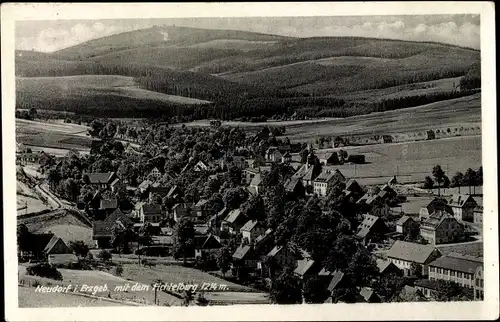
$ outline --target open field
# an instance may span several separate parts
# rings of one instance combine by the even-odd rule
[[[135,281],[116,276],[106,272],[93,270],[88,271],[84,270],[80,270],[58,269],[61,273],[63,277],[62,281],[51,280],[46,278],[42,278],[35,276],[27,276],[26,271],[24,266],[19,266],[19,279],[32,280],[40,280],[42,285],[49,283],[53,285],[60,285],[64,286],[69,285],[73,286],[78,285],[80,292],[89,294],[93,291],[83,290],[80,288],[84,285],[93,287],[106,285],[108,290],[100,289],[94,295],[104,297],[108,297],[108,293],[112,299],[124,301],[143,302],[141,303],[152,305],[154,304],[154,292],[149,283],[147,288],[132,291],[131,288],[134,284],[143,285]],[[162,292],[158,292],[158,297],[161,304],[167,303],[174,304],[179,304],[180,300],[172,295]],[[128,291],[121,290],[116,288],[127,284],[131,285]]]
[[[37,212],[50,208],[46,203],[41,200],[38,194],[23,183],[17,180],[17,196],[16,194],[18,209],[18,214],[23,214]]]
[[[427,130],[467,127],[481,127],[481,94],[475,94],[470,96],[449,100],[434,103],[411,108],[375,113],[364,115],[332,120],[328,122],[308,123],[301,125],[293,125],[287,126],[285,135],[291,140],[300,141],[310,141],[321,136],[344,135],[355,135],[359,136],[368,135],[408,134],[409,133],[424,132]]]
[[[91,228],[73,224],[58,224],[45,227],[36,231],[38,233],[42,233],[51,232],[62,239],[68,244],[72,241],[82,241],[86,243],[90,248],[96,246],[92,239],[92,230]]]
[[[360,183],[369,184],[379,184],[387,181],[396,174],[398,181],[405,183],[410,182],[422,182],[426,176],[431,176],[433,166],[439,164],[448,176],[452,176],[458,171],[462,172],[468,168],[478,169],[482,164],[482,147],[481,136],[472,136],[470,137],[460,137],[426,141],[384,144],[356,147],[344,147],[348,154],[366,154],[366,164],[345,164],[336,167],[348,178],[359,178]],[[333,149],[319,150],[315,153],[320,157]],[[298,155],[292,157],[297,159]]]
[[[62,308],[67,307],[97,307],[120,306],[126,306],[128,305],[109,301],[102,300],[64,293],[46,293],[36,292],[34,287],[26,287],[18,286],[18,304],[20,308],[39,308],[44,307],[51,308],[58,307]]]
[[[74,149],[85,153],[89,152],[92,139],[86,135],[88,127],[75,124],[63,124],[52,122],[45,122],[31,121],[20,119],[16,119],[16,141],[24,144],[29,147],[34,151],[47,150],[46,152],[57,152],[56,155],[66,154],[68,150]]]
[[[176,283],[193,284],[214,283],[227,285],[229,291],[237,291],[241,292],[250,291],[250,288],[229,282],[199,270],[187,267],[171,265],[157,265],[151,268],[140,267],[136,264],[123,264],[123,276],[128,279],[135,280],[149,285],[159,279],[166,283]]]

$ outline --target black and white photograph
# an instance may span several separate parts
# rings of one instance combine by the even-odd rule
[[[483,40],[483,18],[480,12],[418,14],[382,12],[356,14],[354,5],[351,13],[283,16],[277,11],[260,16],[189,16],[154,15],[105,19],[57,15],[13,21],[10,135],[2,140],[14,140],[16,208],[3,211],[14,223],[3,228],[17,234],[8,245],[17,269],[16,304],[19,309],[60,308],[154,307],[159,308],[215,307],[222,312],[235,305],[244,309],[270,306],[330,308],[349,303],[348,310],[384,303],[483,304],[487,295],[498,298],[498,249],[488,243],[497,238],[496,165],[496,101],[485,101],[484,92],[495,93],[494,76],[485,82],[484,67],[485,46],[494,46],[494,39]],[[14,189],[14,168],[7,169],[4,161],[3,174],[10,171],[11,181],[4,180],[4,191]],[[498,317],[498,303],[492,309]]]

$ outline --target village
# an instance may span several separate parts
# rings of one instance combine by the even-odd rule
[[[361,167],[370,159],[361,153],[350,154],[342,138],[335,139],[327,153],[310,143],[294,143],[284,137],[287,131],[265,126],[254,134],[235,127],[222,127],[215,121],[210,128],[182,127],[156,123],[150,127],[120,129],[120,123],[109,120],[96,120],[89,124],[89,134],[93,139],[89,155],[72,150],[62,157],[34,151],[18,142],[16,154],[18,181],[38,189],[53,206],[48,210],[32,214],[18,210],[18,259],[29,275],[62,280],[56,269],[106,271],[122,277],[123,265],[133,263],[147,269],[165,263],[208,273],[221,281],[242,286],[248,291],[264,294],[258,301],[217,300],[217,290],[200,293],[167,291],[184,305],[203,305],[249,303],[310,303],[484,300],[482,224],[482,168],[457,174],[450,181],[439,164],[429,167],[427,176],[420,182],[399,182],[397,173],[374,184],[361,184],[363,177],[352,178],[342,173],[339,166],[351,164]],[[72,216],[87,224],[90,235],[88,240],[71,239],[52,232],[31,232],[26,223],[51,217]],[[145,132],[140,139],[134,131]],[[113,298],[104,292],[101,297]],[[158,304],[156,292],[153,304]],[[169,279],[158,282],[169,284]]]

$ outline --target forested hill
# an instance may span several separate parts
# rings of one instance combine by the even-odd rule
[[[204,100],[227,107],[231,104],[237,106],[260,105],[258,112],[271,105],[269,99],[282,103],[279,108],[272,108],[264,115],[287,114],[294,109],[286,106],[298,105],[309,108],[343,108],[345,102],[342,97],[349,93],[364,91],[395,88],[399,86],[467,76],[473,80],[468,82],[468,88],[476,88],[478,76],[473,70],[480,66],[480,51],[443,44],[354,37],[329,37],[295,38],[231,30],[212,30],[181,27],[156,26],[156,27],[109,36],[89,41],[52,53],[17,51],[16,60],[16,75],[20,77],[54,77],[88,75],[116,75],[132,77],[134,86],[143,92],[134,91],[135,99],[141,99],[147,96],[145,103],[152,104],[158,96],[150,92]],[[46,103],[41,94],[31,95],[29,86],[24,86],[21,103],[24,107]],[[101,95],[108,86],[105,81],[99,88]],[[131,94],[119,96],[125,100]],[[61,102],[53,105],[68,105]]]

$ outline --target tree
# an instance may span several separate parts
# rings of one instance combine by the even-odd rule
[[[467,299],[466,292],[465,294],[465,289],[458,284],[452,281],[436,280],[435,283],[437,287],[435,295],[437,301],[454,301]]]
[[[480,166],[476,173],[476,185],[480,185],[479,186],[483,185],[483,170],[482,166]]]
[[[225,273],[229,270],[232,260],[231,252],[230,251],[227,247],[223,247],[218,251],[217,260],[217,264],[223,275],[225,276]]]
[[[185,306],[189,306],[194,299],[194,295],[196,293],[190,288],[188,288],[188,289],[184,291],[183,301],[183,305]]]
[[[312,276],[306,278],[303,287],[303,293],[304,299],[306,303],[323,303],[328,298],[329,294],[327,288],[328,284],[324,283],[326,282],[318,276]]]
[[[445,188],[448,188],[450,185],[450,181],[448,177],[448,176],[445,175],[443,178],[443,182],[442,186]]]
[[[240,187],[236,187],[238,188],[230,188],[226,190],[224,194],[223,199],[225,206],[229,209],[237,209],[246,198],[248,194]]]
[[[385,275],[380,277],[375,284],[374,288],[377,294],[378,294],[385,299],[385,302],[393,302],[398,295],[399,295],[406,284],[408,280],[404,277],[393,274],[388,274],[390,275]]]
[[[105,262],[109,262],[107,261],[111,260],[112,256],[110,252],[106,250],[102,250],[98,253],[97,257],[101,260]]]
[[[194,238],[195,232],[193,223],[187,218],[183,218],[176,226],[174,236],[174,256],[183,258],[184,264],[186,261],[186,257],[193,255],[194,249]]]
[[[474,186],[476,183],[476,172],[470,168],[465,172],[464,177],[464,182],[469,188],[469,194],[471,194],[471,186]]]
[[[415,262],[412,262],[410,266],[410,270],[411,274],[419,278],[422,277],[422,266],[419,264]]]
[[[451,183],[451,187],[458,187],[458,191],[460,195],[460,188],[462,185],[464,181],[464,177],[463,173],[459,172],[457,172],[452,178]]]
[[[126,227],[118,220],[113,224],[111,230],[112,236],[110,242],[113,248],[117,249],[121,253],[130,253],[129,243],[134,237],[134,232],[130,229]]]
[[[17,226],[17,242],[18,248],[22,255],[22,252],[30,251],[31,249],[33,236],[25,224],[21,224]]]
[[[437,183],[438,189],[438,196],[442,195],[441,194],[441,184],[444,180],[445,174],[443,170],[439,164],[435,166],[434,167],[432,170],[432,174]]]
[[[71,241],[69,244],[70,249],[78,256],[81,257],[85,257],[87,256],[89,252],[89,248],[87,244],[86,244],[82,241]]]
[[[431,177],[427,176],[425,178],[424,185],[424,189],[432,189],[434,185],[434,182]]]
[[[29,115],[31,119],[35,119],[37,116],[37,111],[33,106],[31,109],[30,107],[29,114]]]
[[[300,280],[289,271],[284,271],[276,280],[272,280],[271,287],[270,298],[272,303],[279,304],[297,304],[302,303],[302,293],[301,289]]]
[[[261,196],[257,195],[258,196],[253,196],[241,205],[241,208],[242,212],[249,220],[264,221],[266,216],[265,207],[264,202]]]

